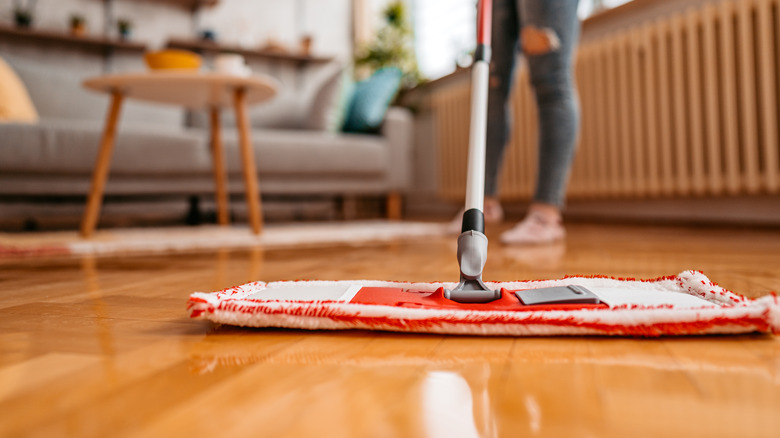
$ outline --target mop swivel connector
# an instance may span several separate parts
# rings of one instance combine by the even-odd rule
[[[501,290],[491,290],[481,279],[484,266],[486,262],[488,241],[487,237],[480,231],[470,230],[462,233],[458,239],[458,250],[457,254],[460,267],[460,282],[453,290],[445,290],[444,294],[445,298],[462,303],[484,303],[493,301],[501,297]]]
[[[480,278],[482,274],[486,261],[487,257],[488,240],[485,234],[479,231],[471,230],[462,233],[459,237],[457,243],[457,256],[460,268],[461,277],[472,280]]]

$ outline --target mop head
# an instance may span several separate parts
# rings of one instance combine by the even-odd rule
[[[610,335],[652,337],[670,335],[732,334],[758,332],[780,333],[780,299],[774,294],[753,300],[719,287],[700,272],[686,271],[679,275],[649,280],[621,279],[601,277],[569,277],[558,280],[486,283],[489,287],[503,290],[501,299],[488,304],[461,304],[443,298],[443,289],[455,287],[455,283],[409,283],[370,281],[324,281],[254,282],[212,293],[192,293],[187,306],[192,318],[203,318],[217,323],[250,327],[270,327],[321,330],[358,329],[445,334],[500,336]],[[572,285],[584,286],[598,297],[598,303],[526,305],[515,295],[514,291]]]

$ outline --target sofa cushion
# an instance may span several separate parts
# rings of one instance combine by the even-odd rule
[[[382,137],[351,134],[336,134],[316,131],[256,130],[252,133],[258,172],[262,174],[325,175],[360,174],[366,175],[386,172],[388,159],[386,140]],[[72,174],[91,174],[97,155],[102,130],[95,124],[66,120],[46,120],[39,124],[0,124],[0,172]],[[110,175],[145,175],[154,174],[179,175],[212,172],[212,162],[204,131],[198,130],[177,133],[161,130],[125,130],[119,129],[110,170]],[[231,130],[223,133],[228,170],[232,173],[241,173],[240,157],[236,133]]]
[[[293,83],[283,83],[273,99],[249,107],[248,114],[250,125],[256,129],[283,129],[287,130],[302,129],[327,130],[326,123],[335,124],[333,132],[340,130],[346,109],[342,108],[343,114],[339,115],[335,107],[336,112],[329,112],[334,99],[341,98],[339,78],[348,79],[337,75],[345,69],[339,62],[333,62],[317,68],[307,75],[302,70]],[[207,110],[194,110],[189,112],[187,126],[202,129],[208,129],[210,122]],[[233,108],[224,108],[220,114],[221,125],[227,129],[237,126]],[[325,113],[316,114],[313,107],[321,102]],[[346,107],[347,102],[341,103]]]
[[[306,113],[303,103],[295,91],[290,89],[282,88],[273,99],[259,104],[250,106],[248,110],[248,117],[251,126],[255,128],[296,129],[301,127]],[[205,110],[191,110],[188,115],[187,126],[202,129],[209,129],[210,125],[209,113]],[[220,119],[222,127],[228,129],[236,127],[236,120],[233,108],[226,108],[220,111]]]
[[[263,174],[319,175],[368,174],[386,173],[387,169],[388,157],[386,140],[381,137],[364,135],[327,133],[321,131],[293,130],[254,130],[252,135],[258,171],[261,176],[261,185]],[[225,145],[229,172],[237,173],[241,169],[236,135],[232,132],[225,132]]]
[[[96,161],[102,131],[98,123],[69,120],[54,120],[50,119],[34,125],[22,124],[0,124],[0,172],[72,174],[90,174]],[[211,172],[211,158],[202,133],[151,129],[135,130],[119,128],[110,169],[111,174],[136,174],[140,175],[160,173],[171,175]]]
[[[0,122],[19,122],[34,123],[38,121],[38,114],[23,83],[11,67],[0,56]]]
[[[340,131],[346,117],[347,108],[350,100],[352,83],[348,73],[344,69],[337,65],[326,78],[317,91],[311,104],[305,126],[308,129],[325,131],[330,132],[336,132]]]
[[[376,132],[381,126],[388,108],[398,91],[402,74],[399,68],[387,67],[376,71],[372,76],[356,85],[347,114],[344,128],[344,132]]]

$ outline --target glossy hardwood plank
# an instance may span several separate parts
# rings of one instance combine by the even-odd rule
[[[434,238],[377,245],[277,250],[264,250],[93,258],[0,259],[0,436],[660,436],[776,436],[780,421],[780,339],[774,336],[700,337],[645,340],[626,338],[485,338],[369,332],[311,332],[269,329],[242,329],[189,320],[184,308],[189,292],[215,290],[254,280],[309,279],[375,279],[415,281],[456,280],[457,274],[454,238]],[[755,298],[780,289],[780,230],[765,230],[572,224],[565,245],[522,249],[500,246],[497,236],[508,224],[490,229],[491,246],[484,278],[491,280],[550,278],[580,274],[651,278],[697,268],[723,286]]]

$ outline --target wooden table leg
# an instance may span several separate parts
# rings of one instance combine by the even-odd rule
[[[260,234],[262,230],[262,209],[260,199],[258,179],[255,162],[247,113],[246,96],[246,90],[240,88],[235,90],[234,97],[234,101],[243,167],[244,180],[251,227],[255,234]]]
[[[81,228],[81,236],[86,237],[91,236],[95,229],[100,212],[106,180],[108,175],[113,149],[115,143],[116,131],[123,101],[123,95],[116,90],[112,95],[111,101],[105,124],[104,130],[96,163],[94,167],[90,191],[88,195],[86,210],[82,219]]]
[[[214,107],[210,109],[211,129],[211,147],[213,168],[216,190],[217,212],[218,225],[229,225],[227,183],[222,142],[220,114],[219,108]]]

